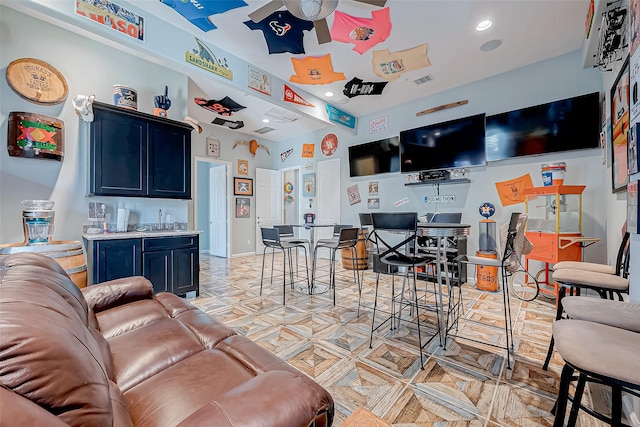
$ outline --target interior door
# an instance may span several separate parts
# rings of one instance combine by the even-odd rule
[[[335,159],[318,162],[317,204],[318,208],[317,224],[336,224],[340,223],[340,201],[342,197],[340,183],[340,159]],[[315,231],[315,239],[332,237],[333,232],[333,228],[329,227],[318,227]]]
[[[283,198],[281,171],[256,168],[255,188],[256,202],[256,254],[261,254],[264,249],[264,245],[262,245],[262,241],[260,228],[282,224],[282,204]]]
[[[227,184],[226,180],[227,174],[227,164],[213,166],[209,170],[210,190],[209,205],[209,235],[210,239],[209,246],[211,255],[228,258],[227,231],[228,214],[229,210],[227,204]]]

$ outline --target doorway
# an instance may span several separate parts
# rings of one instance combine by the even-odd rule
[[[212,159],[196,157],[196,176],[194,192],[195,196],[195,220],[196,228],[202,231],[200,238],[200,251],[205,253],[224,258],[230,258],[230,243],[231,239],[230,218],[230,198],[231,166],[230,162],[220,161]]]

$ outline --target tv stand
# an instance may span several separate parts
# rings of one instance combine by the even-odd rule
[[[412,182],[403,184],[406,186],[420,186],[425,185],[448,184],[459,184],[470,183],[470,179],[466,178],[462,178],[458,179],[441,179],[427,180],[419,182]]]

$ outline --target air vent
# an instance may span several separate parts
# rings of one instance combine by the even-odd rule
[[[254,131],[254,133],[260,134],[264,134],[271,131],[275,130],[274,128],[268,127],[263,127]]]
[[[288,123],[293,122],[302,118],[301,115],[278,107],[274,107],[265,112],[265,116],[272,118],[275,122],[282,123]]]
[[[428,82],[434,79],[433,78],[431,75],[426,75],[422,77],[415,80],[414,79],[414,83],[417,85],[420,85]]]

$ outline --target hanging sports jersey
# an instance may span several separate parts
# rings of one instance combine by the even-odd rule
[[[224,119],[217,117],[210,123],[217,125],[226,127],[232,129],[239,129],[245,126],[243,121],[235,121]]]
[[[239,111],[247,107],[245,107],[239,104],[226,95],[223,99],[217,100],[207,100],[203,98],[195,98],[194,101],[196,104],[210,111],[223,116],[232,116],[234,111],[235,112]]]
[[[208,16],[216,14],[220,14],[239,7],[248,6],[243,0],[159,0],[164,4],[172,8],[197,27],[206,32],[218,28],[208,20]]]
[[[381,95],[388,82],[365,82],[359,78],[353,77],[345,86],[343,93],[346,96],[350,98],[362,95]]]
[[[313,27],[313,22],[300,19],[292,15],[288,10],[283,11],[277,11],[261,21],[257,23],[250,20],[243,23],[253,30],[262,30],[270,54],[283,53],[287,52],[295,54],[304,54],[303,31],[310,31]]]
[[[330,54],[318,57],[306,57],[302,59],[291,58],[292,63],[296,74],[291,76],[289,81],[302,84],[326,84],[346,79],[342,72],[335,72],[332,67]]]
[[[392,25],[390,20],[389,7],[372,12],[372,19],[357,17],[338,11],[334,11],[334,20],[330,31],[332,40],[347,43],[351,43],[355,44],[354,51],[362,54],[377,44],[387,39],[390,33]]]
[[[401,51],[391,53],[388,49],[382,50],[373,50],[372,68],[374,73],[380,77],[390,81],[397,79],[406,71],[411,71],[426,67],[431,65],[427,57],[427,44],[423,44],[413,48]]]

